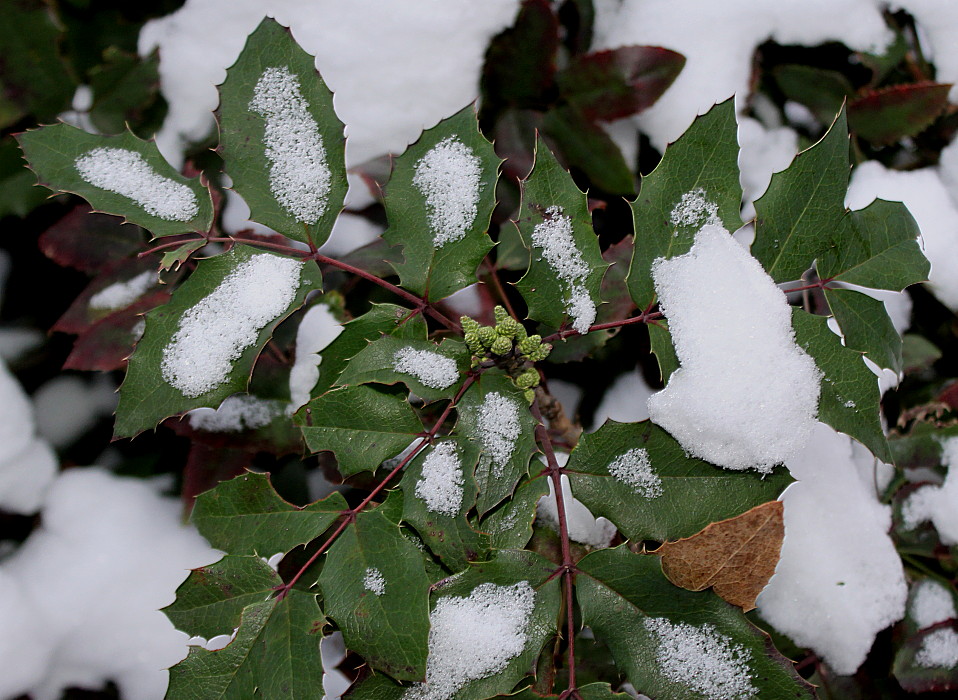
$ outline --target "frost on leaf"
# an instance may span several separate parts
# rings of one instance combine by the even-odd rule
[[[534,227],[532,235],[533,245],[542,250],[542,256],[560,280],[567,291],[563,302],[567,312],[573,318],[572,327],[580,333],[586,333],[595,320],[596,308],[585,285],[590,270],[574,241],[572,219],[564,213],[562,207],[555,205],[545,210],[545,219]]]
[[[718,213],[718,204],[707,199],[705,189],[697,188],[684,194],[672,210],[670,214],[670,221],[674,227],[691,226],[700,227],[704,225],[723,225]]]
[[[281,205],[300,222],[314,225],[326,211],[332,178],[319,128],[309,111],[309,104],[302,94],[299,79],[288,67],[270,67],[265,70],[254,88],[254,95],[249,105],[250,110],[265,118],[265,154],[270,164],[269,178],[271,191]]]
[[[384,595],[386,588],[386,582],[381,572],[377,568],[370,567],[366,569],[363,581],[364,588],[377,596]]]
[[[521,433],[521,426],[519,420],[519,408],[514,401],[497,392],[491,392],[486,395],[480,408],[477,421],[480,439],[483,449],[483,461],[492,464],[493,474],[500,475],[511,457],[515,448],[515,443]]]
[[[479,160],[472,149],[455,137],[447,137],[431,149],[417,162],[413,183],[426,198],[430,226],[434,235],[432,244],[439,249],[447,243],[461,240],[466,234],[476,218],[479,196],[483,186],[481,180],[482,172]]]
[[[400,373],[412,375],[427,387],[438,389],[444,389],[452,385],[459,377],[458,369],[454,360],[439,353],[426,350],[420,350],[410,347],[405,347],[396,352],[393,359],[393,369]]]
[[[429,650],[425,682],[414,685],[404,695],[405,700],[447,700],[457,693],[467,682],[488,677],[506,668],[508,662],[522,653],[526,645],[529,623],[536,601],[536,593],[526,580],[509,586],[498,586],[490,582],[478,585],[468,597],[446,597],[439,600],[430,615]]]
[[[436,445],[423,462],[422,475],[415,485],[415,494],[424,501],[428,510],[451,517],[457,516],[462,508],[464,477],[460,459],[455,442],[443,442]]]
[[[608,465],[608,471],[615,479],[628,485],[638,494],[646,498],[654,498],[660,496],[663,492],[661,479],[653,470],[647,449],[633,448],[620,455]]]
[[[213,389],[226,380],[234,362],[246,348],[254,344],[261,329],[281,315],[293,301],[300,282],[301,262],[268,254],[258,254],[238,266],[206,297],[183,314],[176,332],[163,350],[161,369],[164,380],[188,397],[197,397]]]
[[[75,164],[77,171],[86,182],[96,187],[127,197],[146,210],[149,214],[168,221],[189,221],[199,212],[199,204],[195,195],[189,187],[157,174],[141,154],[131,150],[118,148],[98,147],[77,158]]]

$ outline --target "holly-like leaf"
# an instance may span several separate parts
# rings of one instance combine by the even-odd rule
[[[404,497],[403,520],[413,526],[427,545],[451,571],[457,572],[467,567],[470,562],[479,559],[488,549],[488,538],[471,527],[466,515],[475,502],[477,490],[473,473],[479,458],[479,445],[461,438],[434,442],[431,447],[420,452],[406,469],[401,484]]]
[[[841,344],[841,337],[828,329],[826,318],[809,314],[800,309],[793,308],[792,321],[797,343],[812,357],[823,374],[818,410],[818,418],[840,432],[844,432],[862,443],[881,461],[890,463],[892,459],[879,419],[880,395],[877,378],[862,361],[860,353]]]
[[[812,690],[794,671],[791,663],[776,652],[768,637],[750,624],[741,612],[708,591],[692,592],[675,587],[663,575],[658,557],[634,554],[624,547],[592,552],[579,562],[576,592],[585,625],[592,629],[596,637],[608,645],[620,671],[624,672],[636,690],[659,700],[686,700],[692,697],[723,697],[814,698]]]
[[[878,145],[886,145],[920,133],[932,123],[947,107],[951,85],[930,82],[896,85],[864,93],[848,104],[849,126],[859,137]]]
[[[400,533],[400,528],[376,511],[358,514],[354,524],[343,532],[330,549],[319,580],[327,613],[339,626],[348,648],[362,655],[373,668],[384,672],[399,680],[419,680],[425,676],[429,622],[429,580],[426,575],[422,553]]]
[[[405,339],[389,335],[385,335],[370,343],[350,360],[337,380],[340,385],[357,385],[371,382],[390,385],[402,382],[415,394],[427,400],[454,397],[460,386],[462,377],[469,368],[471,354],[463,343],[452,339],[447,339],[439,345],[427,340]]]
[[[164,253],[161,259],[159,266],[159,270],[177,270],[198,250],[207,244],[206,239],[195,239],[184,243],[184,244]]]
[[[755,600],[774,573],[779,560],[784,534],[783,504],[778,500],[757,506],[738,516],[711,524],[695,535],[662,545],[655,553],[662,557],[663,572],[672,583],[687,590],[701,591],[711,587],[717,595],[746,612],[755,608]]]
[[[209,639],[222,634],[229,634],[240,625],[243,610],[246,606],[263,601],[271,596],[275,588],[283,583],[278,574],[260,557],[227,555],[215,563],[192,570],[188,577],[177,589],[175,602],[162,609],[174,626],[192,636],[199,636]]]
[[[775,499],[792,480],[785,468],[779,467],[763,478],[753,473],[720,469],[706,462],[687,456],[682,448],[667,432],[648,421],[637,423],[619,423],[610,420],[593,433],[584,435],[572,453],[567,467],[575,497],[584,503],[594,515],[607,517],[631,540],[675,540],[693,535],[713,522],[736,516],[757,505]]]
[[[698,117],[680,138],[668,146],[661,161],[651,173],[643,178],[638,198],[632,204],[635,232],[634,253],[628,277],[629,290],[638,308],[645,309],[655,300],[655,292],[650,271],[652,263],[657,258],[670,258],[687,253],[693,244],[695,233],[706,223],[720,224],[732,232],[741,226],[740,210],[743,192],[739,183],[737,129],[734,100],[730,99],[713,107],[705,114]]]
[[[866,287],[899,291],[908,286],[928,279],[930,264],[922,252],[917,240],[920,234],[919,227],[904,204],[877,199],[865,208],[848,212],[839,229],[840,235],[836,240],[836,245],[821,254],[817,264],[818,277],[825,280],[837,280]]]
[[[602,259],[597,237],[593,229],[586,195],[577,188],[568,172],[564,170],[540,137],[536,146],[535,164],[527,179],[522,181],[522,202],[518,226],[525,245],[532,252],[529,269],[516,286],[528,305],[528,317],[558,328],[567,318],[575,329],[583,332],[594,322],[596,306],[600,303],[599,289],[607,264]]]
[[[517,487],[512,498],[487,514],[480,522],[479,529],[489,535],[491,546],[496,549],[524,549],[533,535],[533,524],[539,499],[549,493],[548,479],[543,476],[536,476]]]
[[[166,697],[170,700],[204,700],[208,698],[221,698],[225,700],[248,700],[252,698],[314,698],[322,683],[323,670],[319,650],[319,644],[324,618],[316,602],[316,596],[294,589],[280,601],[274,598],[250,604],[244,609],[235,637],[226,647],[217,651],[208,651],[200,647],[191,646],[187,658],[170,669],[169,686]]]
[[[79,204],[41,234],[38,240],[39,247],[44,254],[59,265],[72,267],[92,275],[98,275],[103,268],[113,266],[119,260],[127,258],[142,249],[145,233],[137,227],[122,224],[116,217],[95,213],[85,204]]]
[[[853,95],[854,89],[846,76],[840,72],[801,64],[783,64],[773,69],[772,74],[776,83],[786,98],[808,107],[818,120],[825,124],[830,123],[841,108],[846,99]]]
[[[98,131],[105,133],[118,133],[124,131],[126,124],[140,124],[145,113],[155,102],[159,92],[159,53],[155,49],[149,56],[141,57],[112,46],[104,52],[104,62],[90,71],[90,86],[93,92],[93,103],[89,111],[90,119]]]
[[[36,185],[36,177],[25,167],[21,152],[13,136],[0,136],[0,218],[11,215],[23,218],[46,200],[51,194],[47,189]]]
[[[361,385],[340,388],[315,398],[297,416],[308,446],[314,452],[328,450],[336,455],[340,472],[345,476],[364,471],[374,471],[385,460],[398,454],[412,442],[423,430],[422,423],[402,394]]]
[[[920,334],[906,334],[902,337],[903,347],[902,351],[904,372],[907,374],[917,372],[929,368],[939,359],[943,356],[942,351],[930,341]]]
[[[580,686],[577,690],[577,695],[583,700],[626,700],[631,697],[628,693],[617,693],[613,692],[610,685],[604,682],[596,682]],[[559,700],[560,696],[552,694],[548,695],[541,695],[535,692],[531,686],[512,694],[496,696],[501,699],[510,698],[514,700]]]
[[[228,253],[201,261],[188,280],[174,292],[170,303],[147,313],[145,332],[130,360],[126,377],[121,387],[115,430],[116,437],[128,437],[153,427],[164,418],[201,406],[216,408],[228,396],[246,390],[254,363],[279,323],[301,305],[310,291],[321,287],[321,276],[317,266],[238,245]]]
[[[608,247],[602,254],[604,259],[610,266],[603,279],[600,292],[603,303],[598,309],[597,322],[602,323],[627,318],[635,308],[628,291],[626,279],[633,252],[633,236],[627,236],[620,241]]]
[[[616,48],[577,56],[555,77],[562,96],[589,120],[614,121],[640,112],[654,104],[674,81],[685,65],[685,56],[668,49],[650,46],[623,46]]]
[[[508,377],[488,370],[465,393],[458,404],[459,418],[457,432],[479,446],[481,452],[475,475],[479,492],[477,503],[479,515],[483,515],[504,499],[512,495],[517,484],[527,473],[530,459],[536,450],[534,433],[535,424],[522,393]]]
[[[227,78],[220,88],[221,103],[218,111],[221,137],[221,149],[226,171],[233,180],[233,187],[250,206],[252,220],[261,223],[290,238],[319,245],[327,240],[343,204],[346,189],[344,125],[335,114],[332,94],[316,71],[314,59],[297,45],[287,29],[267,17],[250,36],[239,58],[227,71]]]
[[[248,472],[198,496],[192,514],[192,520],[202,535],[215,547],[233,554],[252,554],[268,557],[279,552],[287,552],[297,546],[306,544],[322,534],[349,505],[337,491],[320,501],[304,507],[295,506],[282,499],[272,487],[268,474]]]
[[[491,144],[480,134],[474,110],[471,105],[427,131],[396,160],[391,178],[385,187],[384,202],[389,227],[382,237],[390,243],[402,245],[405,262],[394,265],[403,287],[432,301],[437,301],[475,282],[476,268],[494,244],[486,233],[496,204],[495,193],[500,162]]]
[[[212,224],[213,208],[209,190],[198,179],[182,177],[163,157],[153,141],[142,141],[129,131],[113,136],[92,135],[63,122],[26,132],[17,136],[24,155],[42,185],[54,191],[71,192],[85,198],[95,210],[118,215],[148,230],[156,237],[208,230]]]
[[[774,174],[764,195],[755,202],[756,216],[755,237],[750,250],[777,283],[799,279],[814,261],[836,244],[835,232],[840,230],[845,212],[844,203],[849,173],[847,116],[842,110],[820,141],[797,155],[788,169]]]
[[[667,384],[673,372],[677,370],[680,365],[666,320],[662,319],[647,325],[650,342],[650,350],[656,357],[660,372],[660,377],[663,384]]]
[[[857,291],[845,289],[826,288],[824,293],[830,309],[841,330],[846,346],[865,353],[866,357],[880,367],[900,372],[902,368],[902,340],[894,326],[882,302]]]

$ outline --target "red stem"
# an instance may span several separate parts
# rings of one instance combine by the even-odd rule
[[[833,278],[828,278],[819,280],[817,282],[798,287],[782,290],[783,294],[785,294],[814,289],[825,289],[827,284],[833,281]]]
[[[652,323],[665,316],[660,312],[652,312],[647,310],[637,316],[631,317],[620,321],[616,321],[593,325],[588,328],[587,332],[590,332],[615,328],[638,323]],[[568,328],[556,332],[542,339],[545,342],[550,342],[581,334],[572,328]]]

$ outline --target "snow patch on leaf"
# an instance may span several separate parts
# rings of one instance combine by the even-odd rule
[[[521,426],[519,420],[519,409],[516,402],[497,392],[490,392],[484,398],[479,410],[477,421],[479,436],[483,449],[483,458],[491,463],[495,475],[499,476],[515,450],[515,443],[521,432]]]
[[[471,148],[462,143],[458,138],[450,136],[440,142],[426,153],[417,163],[413,183],[426,198],[430,225],[434,233],[433,243],[436,248],[442,248],[446,243],[459,241],[464,237],[477,216],[477,205],[483,184],[481,180],[482,172],[479,160]]]
[[[423,462],[422,475],[415,485],[415,494],[424,501],[428,510],[451,517],[458,516],[462,506],[464,478],[460,459],[454,442],[443,442],[436,445]]]
[[[454,360],[439,353],[426,350],[420,350],[410,347],[405,347],[395,353],[393,369],[399,373],[412,375],[427,387],[438,389],[444,389],[455,383],[459,376],[458,370]]]
[[[653,471],[648,451],[642,448],[633,448],[619,456],[608,465],[608,471],[616,479],[632,487],[636,493],[646,498],[654,498],[660,496],[663,492],[661,478]]]

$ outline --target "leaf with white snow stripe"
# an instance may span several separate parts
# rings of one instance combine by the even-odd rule
[[[423,429],[422,423],[401,393],[361,385],[342,387],[313,399],[297,416],[308,446],[314,452],[329,450],[336,455],[340,472],[345,476],[368,470],[375,471],[383,461],[398,454],[417,438]]]
[[[298,507],[283,500],[272,487],[268,474],[250,472],[221,483],[217,487],[198,496],[192,512],[192,521],[203,536],[215,547],[233,554],[252,554],[268,557],[279,552],[287,552],[299,545],[306,544],[323,533],[348,506],[341,494],[334,492],[329,497],[304,507]]]
[[[739,182],[737,128],[733,98],[712,107],[706,114],[698,116],[684,134],[667,147],[660,162],[650,174],[643,177],[638,197],[632,204],[635,235],[634,252],[627,281],[632,298],[640,309],[645,309],[656,298],[650,272],[652,263],[657,258],[670,258],[687,253],[691,247],[696,233],[706,223],[720,224],[732,232],[741,226],[740,211],[742,192]]]
[[[218,407],[229,395],[246,391],[254,363],[278,324],[302,304],[310,291],[321,287],[322,279],[316,265],[243,246],[237,246],[229,252],[200,262],[187,281],[173,292],[171,302],[147,313],[145,332],[129,361],[126,377],[121,387],[115,430],[115,437],[129,437],[153,427],[165,418],[196,407]]]
[[[902,340],[894,326],[882,302],[860,292],[846,289],[825,288],[824,295],[845,339],[847,347],[864,352],[869,359],[880,367],[891,369],[897,373],[902,370]]]
[[[335,114],[332,94],[316,71],[314,59],[297,45],[287,29],[267,17],[250,36],[243,51],[227,72],[227,78],[220,88],[221,102],[219,109],[222,154],[226,171],[233,180],[233,187],[250,206],[252,220],[264,224],[290,238],[319,245],[327,240],[343,204],[346,189],[344,125]]]
[[[354,524],[346,529],[329,550],[319,581],[327,613],[338,624],[348,648],[357,652],[375,669],[389,674],[398,680],[419,680],[425,675],[429,623],[429,581],[424,568],[423,555],[412,543],[403,537],[398,527],[377,511],[358,514]]]
[[[529,269],[516,285],[528,306],[528,317],[557,328],[566,320],[580,333],[594,323],[597,305],[601,302],[599,291],[602,279],[608,264],[602,258],[597,237],[593,229],[586,195],[577,188],[570,175],[560,164],[541,138],[537,139],[535,163],[529,176],[521,182],[522,202],[517,225],[525,247],[531,250]]]
[[[432,301],[437,301],[475,282],[476,268],[494,244],[486,233],[496,204],[495,193],[500,162],[491,144],[480,134],[473,106],[469,106],[423,133],[419,140],[395,159],[392,175],[384,190],[384,204],[389,225],[382,237],[391,243],[403,246],[404,263],[393,263],[403,287]]]
[[[780,466],[760,480],[748,472],[726,470],[686,455],[681,446],[667,432],[650,422],[626,423],[608,421],[594,433],[584,434],[571,455],[567,466],[573,494],[589,508],[594,515],[607,517],[632,541],[648,540],[667,541],[690,536],[713,522],[736,516],[759,504],[775,499],[793,479],[785,468]],[[694,502],[695,508],[685,507]]]
[[[591,628],[597,638],[609,646],[617,667],[637,690],[659,700],[686,700],[692,697],[707,697],[740,700],[756,697],[781,698],[814,698],[812,690],[794,671],[790,662],[775,651],[769,638],[749,623],[740,610],[731,606],[710,591],[693,592],[675,587],[663,575],[659,557],[634,554],[624,547],[595,551],[578,562],[576,596],[582,611],[583,623]]]
[[[26,159],[38,177],[39,183],[52,190],[74,193],[86,199],[95,210],[125,217],[128,221],[148,229],[156,237],[209,230],[212,222],[213,208],[209,190],[196,178],[187,178],[181,175],[163,158],[154,142],[141,140],[128,131],[115,136],[94,135],[64,123],[60,123],[25,132],[18,137]]]

